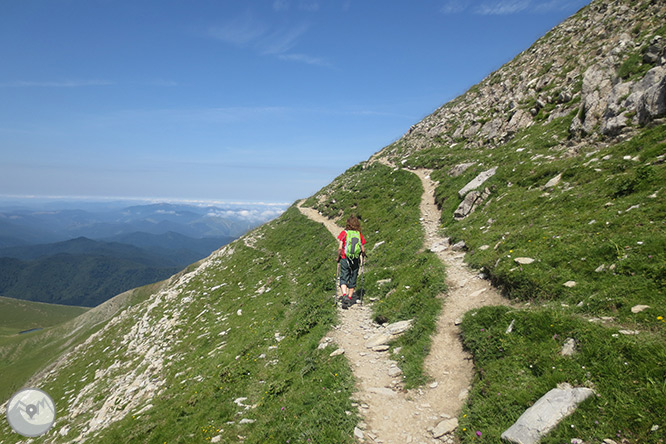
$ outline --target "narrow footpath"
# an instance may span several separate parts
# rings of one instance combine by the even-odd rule
[[[382,328],[372,321],[372,309],[367,305],[355,305],[347,310],[340,310],[340,323],[326,338],[342,350],[349,361],[357,382],[356,400],[364,420],[354,432],[359,442],[391,444],[437,444],[457,442],[452,433],[440,434],[457,416],[466,399],[473,374],[471,356],[463,350],[457,325],[465,312],[485,305],[505,305],[509,303],[492,286],[463,264],[464,253],[451,250],[446,239],[439,235],[440,213],[434,201],[435,184],[430,178],[431,170],[409,170],[421,179],[424,190],[420,206],[421,218],[425,233],[425,247],[436,253],[446,266],[448,291],[439,295],[444,301],[436,332],[432,339],[431,351],[425,362],[426,370],[433,382],[419,389],[405,391],[401,383],[402,377],[396,362],[390,359],[388,351],[376,351],[366,347],[366,341]],[[323,224],[336,238],[342,228],[312,209],[302,207],[299,202],[298,209],[310,219]]]

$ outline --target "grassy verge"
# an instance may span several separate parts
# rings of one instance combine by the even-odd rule
[[[666,349],[658,334],[625,335],[618,333],[618,329],[601,326],[553,309],[514,310],[504,307],[488,307],[467,313],[462,324],[464,344],[474,355],[477,372],[468,402],[461,415],[458,434],[463,443],[499,442],[499,437],[524,411],[549,390],[564,382],[577,386],[586,386],[595,390],[595,396],[585,401],[574,414],[564,420],[540,442],[545,444],[568,443],[577,438],[589,442],[600,442],[609,438],[617,442],[644,443],[660,443],[666,438],[663,413],[666,409]],[[576,341],[576,353],[568,358],[560,354],[563,344],[569,337]],[[507,328],[513,321],[514,327],[512,333],[506,333]]]
[[[304,205],[313,207],[342,226],[349,215],[356,214],[362,219],[362,230],[367,241],[368,260],[364,285],[366,295],[365,300],[378,299],[373,305],[375,319],[387,322],[409,319],[414,319],[414,327],[393,345],[401,348],[396,357],[403,371],[407,388],[424,384],[427,379],[423,369],[423,363],[430,347],[430,338],[435,329],[437,316],[441,308],[441,302],[436,296],[446,289],[444,267],[434,253],[423,249],[424,234],[420,219],[419,206],[423,189],[417,176],[404,170],[395,170],[380,164],[360,164],[351,168],[307,201]]]
[[[332,349],[318,350],[317,345],[336,319],[333,301],[333,277],[327,267],[334,244],[330,234],[320,225],[306,219],[292,207],[284,216],[253,232],[253,248],[236,241],[233,255],[222,259],[215,267],[191,281],[181,294],[193,294],[197,301],[188,312],[180,338],[172,351],[178,358],[169,369],[168,388],[160,395],[161,401],[145,415],[124,418],[99,438],[100,442],[204,442],[219,435],[222,442],[260,443],[265,442],[298,443],[315,442],[348,443],[357,419],[350,401],[353,385],[352,374],[343,357],[329,357]]]

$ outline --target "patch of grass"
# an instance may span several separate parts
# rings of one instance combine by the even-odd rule
[[[443,266],[434,253],[423,250],[424,234],[420,219],[420,202],[423,189],[417,176],[410,172],[402,170],[395,170],[380,164],[360,164],[350,169],[318,193],[308,202],[325,215],[336,219],[341,226],[349,215],[356,214],[362,218],[362,230],[367,240],[368,261],[365,271],[365,301],[369,303],[369,298],[378,298],[373,307],[375,319],[383,318],[390,322],[409,319],[415,319],[411,330],[393,345],[402,348],[397,358],[403,371],[405,386],[412,387],[425,383],[427,376],[423,371],[423,362],[428,353],[437,315],[442,307],[437,295],[445,290],[445,276]],[[390,283],[378,284],[383,279],[390,279]]]
[[[511,426],[526,409],[547,392],[561,383],[590,387],[595,391],[595,396],[581,404],[574,414],[563,420],[556,429],[542,439],[544,444],[568,442],[575,438],[588,442],[599,442],[610,437],[618,442],[655,443],[666,437],[661,429],[652,432],[652,426],[661,424],[666,406],[666,387],[663,383],[666,377],[666,348],[660,335],[642,333],[637,336],[619,334],[617,328],[610,328],[591,323],[576,316],[567,315],[556,309],[515,310],[504,307],[489,307],[469,312],[465,315],[462,326],[464,344],[474,355],[477,372],[469,400],[461,415],[458,435],[463,443],[495,442],[503,432]],[[566,358],[559,353],[568,337],[576,341],[576,353]],[[511,323],[515,324],[511,333],[505,332]],[[476,431],[482,432],[482,439],[478,438]]]

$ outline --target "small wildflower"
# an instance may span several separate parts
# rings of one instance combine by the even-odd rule
[[[477,430],[476,433],[477,436],[480,437],[482,436],[482,432]]]

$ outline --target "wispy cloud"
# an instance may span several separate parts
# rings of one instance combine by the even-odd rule
[[[439,11],[445,14],[456,14],[468,11],[474,14],[481,15],[509,15],[522,12],[543,13],[559,10],[564,10],[569,9],[580,2],[576,0],[548,0],[544,1],[524,0],[446,0]]]
[[[300,53],[291,52],[310,28],[310,24],[302,23],[290,26],[284,26],[277,28],[272,28],[254,17],[249,12],[220,26],[212,27],[208,29],[208,36],[238,47],[249,48],[264,56],[273,56],[282,60],[298,62],[313,65],[329,67],[329,63],[323,58]],[[283,1],[276,1],[273,8],[287,8],[288,4]]]
[[[7,88],[26,88],[33,87],[56,88],[73,88],[82,87],[105,86],[115,85],[115,82],[104,80],[71,80],[67,81],[17,81],[0,83],[0,87]]]
[[[295,2],[296,3],[296,7],[300,10],[311,12],[317,12],[320,8],[320,0],[300,0]],[[288,0],[274,0],[273,5],[273,9],[278,12],[290,10],[292,6],[292,1]]]
[[[447,0],[442,7],[440,11],[445,14],[454,14],[462,12],[467,8],[468,2],[464,0]]]
[[[283,54],[278,56],[281,60],[300,62],[312,65],[324,67],[331,67],[332,65],[326,60],[322,58],[309,56],[304,54]]]
[[[524,11],[530,6],[531,0],[502,0],[500,1],[488,1],[483,3],[477,7],[475,12],[482,15],[508,15]]]

